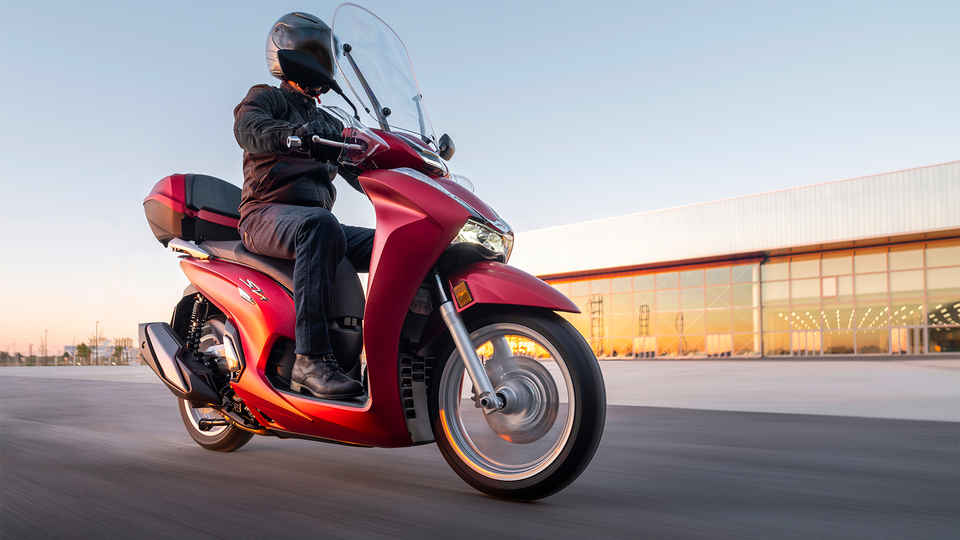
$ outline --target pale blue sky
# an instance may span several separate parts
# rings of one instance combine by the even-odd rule
[[[520,231],[547,226],[953,160],[960,157],[960,5],[956,2],[398,2],[377,1],[363,3],[391,23],[408,44],[436,130],[452,134],[459,148],[451,168],[472,177],[480,194]],[[4,291],[0,305],[0,350],[23,349],[49,327],[51,348],[85,339],[101,319],[109,336],[133,335],[137,321],[166,319],[184,281],[174,259],[151,236],[139,203],[156,180],[172,172],[203,172],[241,183],[241,153],[232,136],[232,110],[251,84],[271,81],[263,62],[263,45],[269,25],[284,12],[303,9],[329,19],[336,2],[165,2],[161,3],[53,2],[0,6],[2,57],[0,163],[5,205],[0,217]],[[344,222],[373,225],[369,204],[342,185],[336,211]]]

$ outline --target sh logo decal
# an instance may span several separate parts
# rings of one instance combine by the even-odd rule
[[[248,287],[251,292],[263,301],[268,301],[267,297],[262,294],[262,289],[249,279],[240,279],[240,282]],[[242,288],[238,287],[238,292],[243,299],[251,303],[255,303],[252,297],[248,294]]]

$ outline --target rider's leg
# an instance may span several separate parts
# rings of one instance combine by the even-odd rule
[[[343,397],[361,393],[360,384],[344,375],[332,353],[326,319],[326,310],[337,265],[346,253],[347,243],[343,230],[331,212],[323,208],[273,204],[248,213],[241,225],[245,245],[252,251],[269,256],[294,259],[294,300],[296,312],[296,358],[291,375],[292,389],[306,388],[319,397]]]

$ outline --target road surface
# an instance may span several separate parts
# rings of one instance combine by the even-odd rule
[[[593,464],[577,482],[556,496],[530,505],[498,501],[473,491],[446,466],[434,445],[399,450],[350,448],[309,442],[259,437],[232,455],[199,449],[185,434],[173,399],[160,384],[2,376],[0,382],[0,533],[1,538],[431,538],[590,538],[960,538],[960,423],[833,416],[716,411],[638,406],[610,406],[605,436]]]

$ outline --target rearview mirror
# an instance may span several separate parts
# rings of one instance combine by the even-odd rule
[[[448,134],[444,133],[439,140],[438,152],[439,156],[445,160],[450,160],[455,153],[456,148],[452,138]]]

